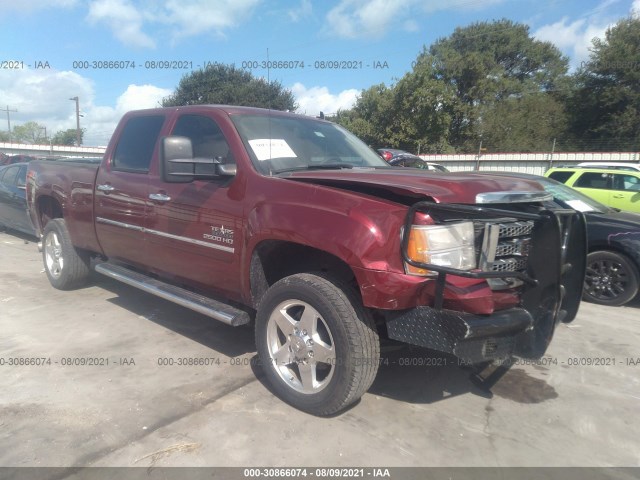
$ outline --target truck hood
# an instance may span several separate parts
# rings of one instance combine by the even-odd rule
[[[398,195],[414,197],[418,199],[429,197],[439,203],[451,203],[476,204],[478,194],[498,192],[525,192],[544,193],[544,189],[536,180],[501,176],[489,176],[485,174],[464,172],[442,173],[431,173],[400,168],[396,169],[355,169],[291,172],[279,175],[282,178],[368,193],[373,195],[382,190]]]

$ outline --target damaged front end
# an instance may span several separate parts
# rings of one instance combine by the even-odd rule
[[[402,234],[402,257],[408,269],[432,277],[435,284],[432,304],[401,311],[385,312],[388,335],[392,339],[456,355],[463,363],[474,364],[513,356],[535,359],[544,356],[558,322],[571,322],[576,316],[582,294],[587,248],[585,216],[573,210],[544,207],[535,197],[525,196],[515,200],[514,193],[479,199],[487,203],[500,203],[496,207],[480,205],[449,205],[426,202],[415,203],[409,210]],[[410,233],[418,214],[434,225],[451,226],[459,222],[473,222],[474,268],[456,268],[436,262],[417,261],[410,253]],[[456,276],[486,282],[495,296],[511,295],[516,303],[504,309],[485,314],[467,313],[450,308],[451,301],[445,301],[445,291]]]

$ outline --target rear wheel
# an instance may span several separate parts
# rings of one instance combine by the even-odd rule
[[[89,267],[90,261],[87,253],[77,250],[72,243],[64,220],[57,218],[49,221],[44,228],[43,241],[43,259],[46,274],[52,286],[58,289],[67,290],[79,287],[86,283],[90,272]]]
[[[638,292],[639,282],[639,276],[638,271],[634,264],[625,256],[617,253],[606,251],[598,251],[588,255],[583,297],[584,300],[603,305],[618,306],[625,304],[634,298]]]
[[[371,385],[376,375],[380,356],[379,339],[372,319],[350,287],[335,279],[319,274],[297,274],[285,278],[276,283],[268,290],[260,304],[256,319],[256,340],[258,353],[267,377],[275,392],[284,400],[298,409],[317,415],[330,415],[340,411],[359,399]]]

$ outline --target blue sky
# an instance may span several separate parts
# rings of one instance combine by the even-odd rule
[[[75,103],[68,98],[79,96],[86,145],[104,145],[122,114],[131,109],[152,107],[174,90],[182,76],[210,62],[234,63],[237,67],[251,67],[254,75],[279,81],[294,92],[302,113],[316,115],[321,110],[329,114],[352,105],[360,91],[378,83],[390,84],[409,70],[418,53],[439,38],[449,36],[455,28],[475,22],[506,18],[529,25],[533,37],[555,43],[575,67],[588,58],[591,39],[603,36],[606,29],[622,17],[640,13],[640,0],[337,0],[331,1],[215,0],[0,0],[0,107],[10,109],[12,126],[33,120],[47,127],[48,134],[75,126]],[[290,68],[261,68],[267,60],[286,63]],[[7,130],[5,112],[0,119],[0,129]],[[109,68],[109,60],[130,68]]]

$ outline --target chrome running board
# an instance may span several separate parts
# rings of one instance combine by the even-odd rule
[[[108,263],[100,263],[95,266],[95,271],[99,273],[154,295],[215,319],[232,326],[237,326],[249,323],[250,319],[248,313],[227,304],[176,286],[167,283],[121,266]]]

